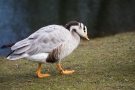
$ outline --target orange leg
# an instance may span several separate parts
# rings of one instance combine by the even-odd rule
[[[39,78],[43,78],[51,75],[47,74],[41,74],[40,71],[41,67],[41,63],[39,63],[38,66],[37,72],[36,73]]]
[[[71,74],[75,71],[73,70],[69,70],[71,71],[66,70],[64,71],[61,66],[59,62],[57,65],[57,66],[60,71],[60,74],[67,74],[65,75],[70,74]]]

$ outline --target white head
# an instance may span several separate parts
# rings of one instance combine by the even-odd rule
[[[86,38],[88,41],[89,39],[87,35],[87,27],[82,23],[80,23],[76,21],[70,21],[72,22],[67,23],[65,27],[66,28],[71,31],[75,31],[76,33],[82,37]]]

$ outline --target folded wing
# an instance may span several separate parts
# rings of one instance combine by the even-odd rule
[[[31,35],[27,38],[18,42],[13,46],[12,45],[11,49],[13,52],[6,58],[13,60],[21,58],[25,57],[24,56],[24,54],[33,55],[40,53],[47,53],[51,52],[54,48],[60,45],[64,42],[68,40],[71,36],[70,32],[68,30],[61,26],[56,25],[52,25],[50,26],[44,27],[40,29]]]

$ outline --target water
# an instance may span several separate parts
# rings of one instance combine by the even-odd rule
[[[24,1],[16,0],[0,0],[0,34],[0,46],[4,45],[5,44],[9,44],[25,38],[32,33],[42,27],[52,23],[53,21],[54,23],[58,22],[58,16],[57,7],[58,7],[57,3],[53,2],[54,1],[49,1],[46,3],[42,2],[41,0],[40,2],[36,0],[32,2],[29,0],[22,0]],[[1,49],[0,51],[0,55],[7,55],[10,51],[10,49]],[[52,4],[54,5],[51,7],[48,6]],[[44,5],[42,4],[44,3]]]
[[[27,37],[32,33],[42,27],[47,25],[54,24],[64,25],[68,22],[74,20],[81,22],[82,22],[86,25],[88,29],[88,33],[89,37],[96,37],[109,35],[114,34],[125,31],[134,30],[135,30],[135,0],[120,1],[118,0],[0,0],[0,46],[5,44],[9,44],[23,39]],[[0,56],[3,55],[7,55],[10,51],[10,49],[3,49],[5,50],[0,49]]]
[[[22,6],[20,6],[18,5],[24,5],[27,3],[25,2],[15,2],[18,0],[14,1],[16,0],[13,1],[9,0],[8,2],[5,0],[0,0],[0,46],[4,44],[8,44],[14,42],[15,42],[23,37],[25,37],[29,31],[31,29],[28,26],[28,22],[27,24],[25,20],[26,18],[26,14],[25,16],[26,11],[24,10]],[[10,50],[11,49],[6,49],[4,50],[0,50],[0,55],[4,55],[8,53]],[[14,3],[19,3],[17,4]],[[18,6],[20,7],[19,9]]]

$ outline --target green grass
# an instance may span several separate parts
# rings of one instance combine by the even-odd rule
[[[56,64],[43,64],[41,69],[43,73],[47,73],[51,74],[51,76],[46,78],[41,79],[37,78],[35,72],[37,68],[37,63],[31,62],[23,59],[14,61],[7,61],[5,57],[1,57],[0,60],[0,90],[135,90],[135,32],[130,32],[128,33],[124,33],[113,36],[106,37],[93,39],[89,41],[81,41],[81,42],[78,48],[71,54],[67,57],[62,60],[61,64],[64,69],[74,69],[75,71],[76,72],[71,75],[60,75],[58,70],[56,66]]]

